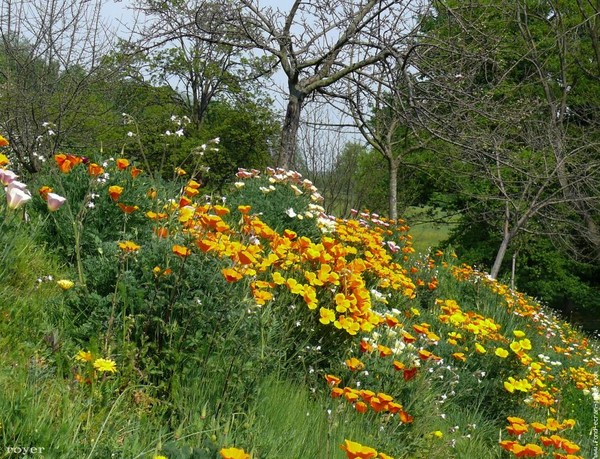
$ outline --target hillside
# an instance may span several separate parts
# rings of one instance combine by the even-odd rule
[[[533,457],[567,459],[598,457],[598,344],[530,298],[465,265],[451,253],[415,251],[407,224],[362,211],[345,220],[324,214],[318,189],[296,172],[281,170],[241,170],[226,196],[205,196],[192,170],[175,169],[173,181],[154,178],[132,160],[59,154],[28,184],[13,175],[8,157],[0,156],[3,193],[1,208],[0,297],[3,370],[0,374],[0,434],[4,457],[93,458],[391,458],[490,458]]]

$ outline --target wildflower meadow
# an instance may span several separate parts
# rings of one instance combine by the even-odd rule
[[[408,223],[357,209],[348,220],[326,214],[318,189],[297,172],[281,169],[239,170],[224,195],[206,195],[193,162],[176,168],[168,179],[152,174],[143,161],[100,153],[95,157],[61,152],[44,163],[41,172],[30,178],[11,163],[8,139],[0,138],[1,224],[0,239],[0,286],[2,370],[0,374],[0,456],[63,458],[220,458],[229,459],[458,458],[473,459],[527,457],[567,459],[598,458],[599,344],[534,300],[464,263],[450,250],[415,251]]]

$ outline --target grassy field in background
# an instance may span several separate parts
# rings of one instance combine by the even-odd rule
[[[413,246],[417,252],[426,253],[432,248],[447,240],[451,233],[454,222],[458,221],[458,216],[449,216],[439,209],[435,209],[431,207],[426,206],[422,207],[410,207],[401,217],[405,219],[411,227],[409,233],[413,238]]]

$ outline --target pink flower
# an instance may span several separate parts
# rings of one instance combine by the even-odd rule
[[[55,211],[59,209],[66,201],[66,198],[54,193],[51,192],[47,194],[47,205],[49,210],[51,211]]]
[[[0,169],[0,181],[4,186],[8,185],[15,180],[19,176],[10,170]]]
[[[26,191],[27,185],[24,183],[16,180],[12,180],[8,185],[8,189],[17,188],[21,190]]]
[[[24,190],[18,187],[12,187],[10,186],[6,188],[6,195],[8,207],[12,209],[16,209],[20,207],[30,200],[32,199],[31,194],[26,190]]]

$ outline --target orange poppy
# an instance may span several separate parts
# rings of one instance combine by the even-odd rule
[[[176,255],[182,258],[186,258],[187,257],[191,254],[191,250],[188,248],[184,246],[178,245],[174,245],[172,248],[172,252]]]
[[[403,410],[399,412],[399,418],[402,423],[408,424],[413,422],[414,418],[409,414],[405,411]]]
[[[117,169],[118,168],[119,170],[123,170],[127,168],[130,164],[129,160],[122,158],[120,158],[116,160]]]
[[[90,163],[89,165],[88,163],[88,174],[93,177],[96,177],[104,173],[104,169],[100,166],[99,165],[94,163]]]
[[[371,459],[377,457],[377,451],[374,449],[349,440],[345,440],[344,444],[340,445],[340,448],[345,451],[348,459]]]
[[[43,186],[39,189],[39,193],[42,198],[42,199],[47,200],[48,194],[54,191],[53,190],[51,187],[47,186]]]
[[[243,278],[243,275],[234,269],[230,268],[226,268],[221,271],[223,275],[228,282],[234,282],[238,281]]]
[[[122,203],[118,203],[118,205],[124,213],[129,214],[130,214],[139,209],[139,207],[135,205],[126,205]]]
[[[168,237],[168,229],[164,227],[158,227],[153,230],[155,234],[156,234],[158,238],[163,239],[167,237]]]
[[[404,369],[403,372],[403,377],[405,381],[408,381],[412,379],[416,376],[417,371],[417,367],[413,367],[415,368],[408,369]]]
[[[328,385],[335,386],[336,386],[341,382],[341,378],[335,376],[333,375],[327,374],[326,373],[325,378],[327,381]]]
[[[130,171],[132,178],[136,178],[137,176],[141,174],[142,170],[143,169],[138,168],[134,166],[135,167],[132,167]]]
[[[123,187],[115,185],[109,187],[108,192],[110,197],[113,201],[117,201],[119,199],[123,192]]]

